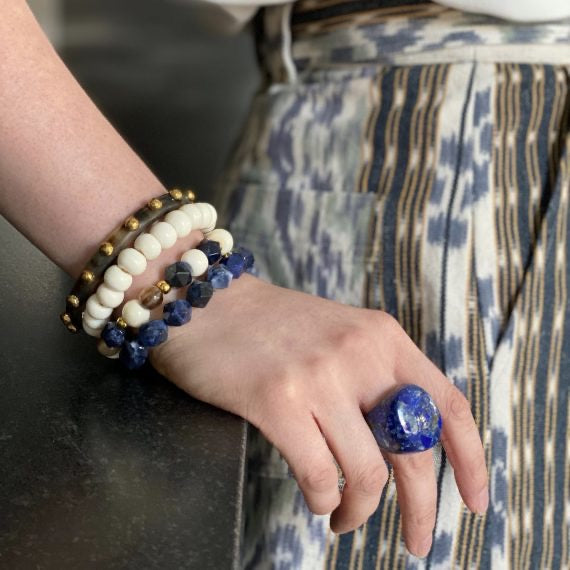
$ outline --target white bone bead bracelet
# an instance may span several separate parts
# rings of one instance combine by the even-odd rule
[[[142,306],[139,300],[133,299],[124,304],[122,311],[122,317],[128,325],[135,328],[139,327],[150,319],[150,310]]]
[[[192,249],[185,252],[181,257],[181,261],[186,262],[190,266],[191,272],[192,277],[197,277],[203,274],[207,271],[208,267],[208,259],[206,255],[201,250],[197,249]]]
[[[211,217],[210,224],[209,226],[204,228],[204,232],[206,233],[214,230],[216,226],[217,220],[217,212],[213,205],[206,203],[206,204],[209,208],[211,212]]]
[[[193,228],[192,223],[189,217],[183,212],[179,210],[175,210],[168,213],[165,217],[165,222],[170,224],[175,229],[178,239],[189,235]]]
[[[135,249],[144,255],[147,260],[150,261],[158,258],[162,251],[162,247],[161,244],[156,237],[148,233],[143,233],[138,236],[134,243],[134,249]]]
[[[98,319],[108,319],[113,312],[113,308],[102,305],[98,300],[96,295],[91,295],[86,304],[86,312],[92,317]]]
[[[197,203],[194,204],[201,214],[201,220],[200,229],[205,230],[210,228],[214,220],[214,216],[212,210],[207,203]]]
[[[112,265],[104,272],[104,283],[110,288],[114,290],[123,292],[129,289],[132,284],[133,278],[129,273],[123,270],[116,265]]]
[[[176,231],[172,225],[164,221],[160,221],[151,226],[149,233],[157,239],[160,243],[162,249],[167,249],[173,246],[178,238]]]
[[[85,332],[90,336],[96,337],[96,338],[100,337],[102,331],[105,325],[109,319],[102,319],[102,323],[96,327],[94,327],[89,324],[92,320],[96,321],[99,319],[94,319],[88,312],[84,312],[82,316],[82,327]]]
[[[232,250],[234,243],[233,237],[230,232],[224,229],[220,228],[206,233],[205,234],[206,239],[218,242],[220,245],[222,255],[226,255]]]
[[[146,270],[147,264],[147,259],[142,253],[133,248],[127,248],[121,251],[117,259],[117,265],[119,268],[133,276],[141,275]]]
[[[116,266],[111,266],[107,271],[103,283],[89,302],[92,311],[86,310],[86,314],[92,318],[101,317],[111,309],[119,305],[124,300],[124,293],[132,283],[132,276],[142,274],[146,268],[148,260],[156,259],[164,249],[171,248],[179,237],[185,237],[196,227],[203,230],[215,223],[218,214],[212,205],[204,203],[186,205],[167,214],[164,221],[156,222],[149,231],[138,236],[132,248],[127,248],[119,254]],[[136,328],[150,319],[150,310],[162,302],[162,293],[167,293],[170,287],[165,281],[160,282],[143,290],[138,299],[134,299],[125,304],[122,311],[122,317],[127,325]],[[208,258],[202,251],[195,249],[184,254],[191,269],[192,277],[204,274],[208,268]],[[233,241],[229,232],[222,232],[218,238],[225,241],[221,246],[222,251],[228,249],[228,239]],[[85,330],[100,333],[100,327],[91,327]]]
[[[105,307],[108,307],[112,309],[117,307],[123,302],[124,298],[124,292],[116,291],[110,288],[103,283],[98,288],[96,292],[96,297],[98,302]]]
[[[187,204],[182,206],[179,210],[189,217],[193,229],[201,229],[202,223],[202,215],[200,210],[197,206],[197,204]]]

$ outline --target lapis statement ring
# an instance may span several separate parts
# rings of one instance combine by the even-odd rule
[[[439,440],[442,426],[442,420],[440,412],[428,392],[413,383],[400,386],[381,401],[369,412],[364,416],[380,448],[386,451],[394,453],[408,453],[424,451],[434,447]]]

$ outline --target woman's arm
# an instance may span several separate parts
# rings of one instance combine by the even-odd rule
[[[377,507],[387,473],[384,460],[361,412],[371,409],[387,391],[402,383],[414,381],[430,392],[443,415],[443,443],[454,470],[459,490],[470,510],[484,512],[488,501],[487,478],[483,449],[467,400],[413,343],[393,318],[380,311],[359,309],[268,284],[245,274],[228,290],[215,295],[205,311],[197,311],[191,325],[173,330],[169,340],[152,351],[151,360],[158,370],[190,394],[248,419],[263,431],[286,458],[313,513],[332,513],[331,526],[336,532],[346,532],[362,524]],[[97,245],[132,211],[163,190],[162,185],[97,110],[54,52],[23,0],[0,0],[0,207],[8,219],[56,263],[72,275],[77,275]],[[422,556],[429,550],[436,513],[436,486],[431,450],[411,457],[384,454],[394,467],[406,543],[412,552]],[[162,268],[179,254],[180,249],[171,248],[149,265],[143,279],[154,282]],[[337,473],[333,458],[337,460],[347,480],[341,498],[337,485]],[[197,231],[176,245],[183,250],[201,237]]]
[[[71,275],[77,275],[99,242],[127,216],[149,199],[164,192],[162,184],[102,115],[65,66],[42,31],[24,0],[0,0],[0,209],[7,219],[51,259]]]

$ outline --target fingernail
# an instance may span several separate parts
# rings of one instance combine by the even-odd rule
[[[420,544],[418,548],[418,552],[417,557],[423,558],[427,556],[431,548],[432,542],[432,538],[431,534],[430,534],[420,542]]]
[[[475,503],[475,510],[478,514],[483,515],[487,510],[489,502],[489,491],[487,486],[483,491],[481,491]]]

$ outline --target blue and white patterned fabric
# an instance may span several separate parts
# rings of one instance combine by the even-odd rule
[[[298,5],[267,9],[261,50],[269,81],[256,98],[244,133],[222,186],[227,206],[223,215],[236,239],[254,251],[261,276],[277,284],[351,304],[387,311],[396,317],[414,341],[468,397],[484,443],[490,474],[491,504],[485,517],[473,515],[462,504],[446,454],[437,446],[435,457],[439,498],[433,546],[427,559],[416,559],[404,550],[394,481],[388,483],[376,513],[359,530],[338,537],[329,531],[328,517],[312,515],[279,453],[253,427],[250,431],[243,567],[250,569],[302,570],[331,569],[570,568],[570,421],[567,371],[570,364],[570,316],[568,306],[568,202],[570,190],[570,21],[540,26],[520,26],[481,16],[467,15],[431,3],[307,0]]]

